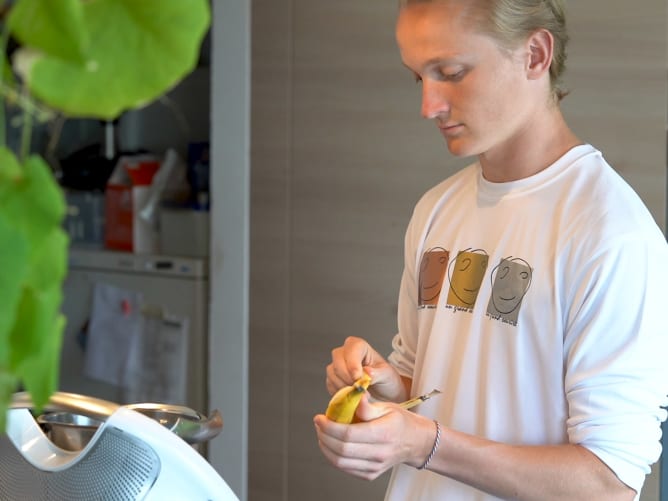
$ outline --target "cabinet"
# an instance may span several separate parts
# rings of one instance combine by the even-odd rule
[[[146,357],[160,369],[170,381],[174,380],[185,381],[186,401],[166,402],[190,407],[204,414],[208,412],[207,372],[208,318],[208,262],[202,259],[182,258],[149,255],[144,256],[108,251],[72,249],[69,256],[69,268],[64,287],[64,300],[62,309],[67,318],[67,325],[64,336],[61,360],[60,390],[96,397],[120,403],[136,403],[126,400],[128,392],[119,385],[107,383],[87,376],[84,372],[87,342],[87,327],[90,327],[94,287],[99,283],[142,294],[142,303],[152,309],[139,313],[143,315],[155,314],[172,316],[183,323],[186,353],[164,354],[179,361],[186,359],[186,365],[162,366],[165,360],[159,360],[162,343],[155,346],[155,357]],[[118,315],[123,315],[121,303],[117,305],[107,304],[111,308],[115,308]],[[105,335],[113,336],[118,333],[111,328]],[[125,349],[122,345],[123,340],[119,339],[118,350]],[[114,357],[118,353],[109,353],[109,357]]]

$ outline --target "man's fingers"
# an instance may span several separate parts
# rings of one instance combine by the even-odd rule
[[[383,403],[376,403],[372,404],[369,400],[369,396],[367,392],[362,398],[356,410],[356,415],[360,420],[365,422],[374,420],[383,416],[390,412],[392,409],[390,406]]]

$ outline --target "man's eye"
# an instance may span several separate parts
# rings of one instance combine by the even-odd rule
[[[422,81],[422,79],[420,75],[416,74],[414,74],[414,77],[415,83],[421,83]]]
[[[441,77],[445,80],[450,81],[457,81],[461,80],[464,76],[466,72],[463,69],[456,72],[443,72]]]

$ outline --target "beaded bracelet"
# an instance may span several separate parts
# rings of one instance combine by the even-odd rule
[[[436,427],[436,434],[433,446],[425,461],[422,465],[418,467],[418,470],[425,470],[428,465],[433,458],[439,446],[441,433],[441,429],[440,425],[438,421],[434,420]]]

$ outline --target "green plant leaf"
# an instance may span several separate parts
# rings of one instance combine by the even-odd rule
[[[0,147],[0,197],[3,191],[11,191],[14,189],[10,184],[19,180],[22,176],[22,171],[20,165],[13,152],[6,147]]]
[[[57,58],[80,63],[84,63],[89,37],[89,32],[84,22],[82,0],[19,0],[12,6],[8,19],[8,27],[16,39],[23,45],[32,47]]]
[[[9,332],[15,322],[17,306],[21,297],[22,288],[27,278],[29,271],[29,247],[26,236],[8,221],[0,211],[0,261],[3,265],[3,271],[0,275],[0,289],[2,293],[2,301],[0,301],[0,347],[4,347],[0,351],[0,371],[8,366],[10,353],[5,347],[9,347]]]
[[[60,287],[66,275],[67,269],[67,250],[69,239],[62,227],[57,226],[51,228],[48,234],[41,238],[38,247],[32,249],[30,257],[30,268],[26,277],[26,283],[38,290],[47,290],[53,287]]]
[[[65,214],[66,206],[62,190],[57,184],[48,166],[40,156],[32,155],[26,161],[24,165],[20,170],[20,176],[12,178],[11,184],[8,183],[5,189],[0,188],[0,203],[2,203],[3,210],[26,235],[29,240],[32,252],[40,248],[43,239],[47,238],[51,230],[60,225]],[[13,167],[7,167],[9,171]]]
[[[65,209],[64,197],[49,168],[40,157],[30,156],[22,167],[7,148],[0,148],[0,248],[0,257],[5,268],[0,276],[0,288],[3,292],[3,300],[0,304],[0,345],[3,349],[0,355],[0,411],[4,419],[7,397],[16,390],[18,382],[22,382],[38,408],[44,404],[56,387],[63,328],[66,322],[60,313],[62,298],[62,283],[66,273],[68,238],[61,225]]]
[[[26,280],[29,270],[29,262],[30,248],[27,237],[21,230],[12,211],[6,210],[0,210],[0,261],[3,265],[3,271],[0,275],[0,289],[2,293],[2,301],[0,301],[0,347],[8,346],[8,333],[14,323],[16,309],[21,295],[22,285]],[[3,147],[0,151],[0,207],[7,209],[8,205],[7,199],[14,196],[17,188],[23,178],[23,173],[15,157],[8,149]],[[0,371],[7,366],[9,354],[7,350],[0,350]]]
[[[48,339],[51,334],[50,330],[58,314],[57,307],[54,315],[54,305],[60,298],[60,292],[51,290],[43,291],[38,291],[31,287],[24,287],[21,298],[17,308],[16,320],[9,337],[10,354],[9,367],[17,376],[25,373],[24,364],[33,357],[38,357],[42,350],[42,341]]]
[[[60,351],[62,343],[64,328],[66,323],[64,315],[59,315],[54,318],[49,330],[42,339],[42,349],[23,360],[20,373],[25,388],[30,394],[35,407],[36,413],[39,413],[50,397],[57,389],[58,378],[60,363]]]
[[[66,273],[66,262],[68,239],[64,231],[58,227],[54,227],[46,238],[41,240],[39,247],[33,248],[29,260],[30,265],[29,270],[25,275],[21,297],[16,310],[16,319],[13,329],[10,333],[10,345],[12,349],[10,359],[10,367],[17,369],[34,354],[40,353],[45,345],[45,341],[50,338],[54,324],[58,318],[62,299],[61,287]]]
[[[64,318],[59,312],[62,296],[60,284],[47,290],[38,291],[30,287],[25,288],[17,310],[16,324],[10,335],[10,354],[9,367],[11,372],[22,380],[30,394],[36,406],[42,407],[56,388],[63,328],[65,324]]]
[[[16,377],[11,374],[0,365],[0,434],[6,429],[6,422],[7,416],[6,411],[11,401],[12,393],[15,392],[18,385],[18,381]]]
[[[84,23],[90,34],[86,62],[81,64],[57,58],[50,55],[19,51],[15,58],[15,69],[23,78],[33,94],[52,107],[61,111],[68,116],[113,119],[125,110],[146,105],[170,89],[195,68],[199,55],[199,49],[210,22],[209,0],[91,0],[82,3]]]
[[[47,224],[54,225],[59,225],[65,215],[66,205],[62,190],[56,181],[49,167],[41,157],[36,155],[32,155],[26,159],[23,167],[25,172],[26,183],[24,195],[27,199],[24,203],[34,209],[36,216],[44,220]]]
[[[2,76],[2,81],[4,86],[11,87],[16,87],[16,82],[11,65],[9,63],[6,59],[3,59]]]

